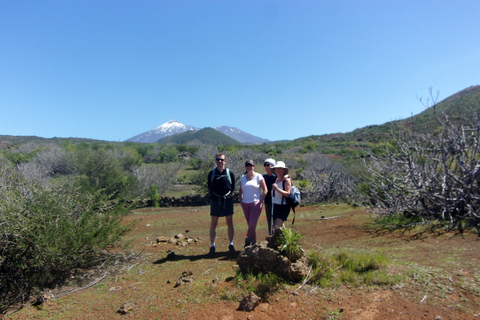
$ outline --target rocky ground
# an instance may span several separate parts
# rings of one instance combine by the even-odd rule
[[[131,242],[132,255],[137,258],[119,264],[115,270],[85,271],[85,281],[81,286],[59,288],[45,294],[44,302],[36,305],[27,305],[17,312],[6,315],[5,319],[119,319],[124,318],[147,319],[435,319],[480,319],[480,241],[477,235],[417,230],[392,232],[372,227],[370,215],[364,211],[344,205],[298,207],[294,230],[303,234],[302,247],[306,250],[315,250],[327,253],[341,248],[385,254],[389,260],[388,272],[403,275],[403,280],[392,287],[342,285],[336,288],[323,288],[307,284],[293,282],[282,287],[262,301],[242,300],[249,297],[235,278],[239,267],[236,261],[239,252],[233,255],[228,253],[225,221],[220,221],[217,237],[217,253],[213,257],[208,255],[209,244],[208,235],[209,224],[208,207],[146,209],[135,211],[125,219],[125,223],[136,222],[126,240]],[[236,227],[235,243],[237,250],[241,250],[246,231],[246,224],[239,206],[235,210],[234,222]],[[263,215],[258,226],[258,238],[266,238],[266,223]],[[253,311],[241,311],[241,302],[254,304]]]

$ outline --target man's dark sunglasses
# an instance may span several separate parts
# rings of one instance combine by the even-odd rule
[[[264,163],[265,168],[266,167],[270,167],[272,165],[268,163]]]
[[[227,159],[216,158],[216,161],[222,162],[226,160]]]

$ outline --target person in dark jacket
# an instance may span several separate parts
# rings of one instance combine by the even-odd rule
[[[235,187],[235,175],[230,170],[226,168],[226,155],[223,153],[218,153],[215,158],[216,168],[209,173],[208,178],[208,188],[210,192],[210,214],[211,218],[210,233],[211,246],[209,253],[211,255],[215,254],[215,248],[216,230],[218,223],[219,217],[225,217],[228,229],[229,247],[229,252],[234,253],[235,251],[233,243],[234,234],[233,217],[234,212],[233,205],[233,194]]]
[[[274,222],[273,218],[272,197],[272,186],[275,182],[277,177],[276,176],[271,168],[271,167],[275,165],[276,163],[274,159],[269,158],[264,161],[264,168],[266,173],[262,175],[265,180],[268,192],[265,198],[264,203],[268,227],[269,235],[273,235],[274,229],[273,231]]]

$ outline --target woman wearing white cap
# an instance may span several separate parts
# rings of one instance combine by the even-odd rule
[[[284,227],[284,223],[287,219],[290,211],[290,206],[286,202],[286,197],[290,196],[292,184],[290,178],[286,177],[288,174],[289,170],[283,161],[279,161],[272,168],[277,176],[276,182],[272,185],[273,195],[273,217],[275,225],[275,229],[280,227]]]
[[[274,222],[273,218],[272,197],[272,186],[275,182],[277,177],[276,176],[271,168],[273,166],[276,164],[275,159],[269,158],[264,161],[264,168],[266,173],[262,175],[266,183],[267,189],[267,194],[264,201],[264,204],[267,220],[269,235],[273,235],[274,229],[273,231]]]

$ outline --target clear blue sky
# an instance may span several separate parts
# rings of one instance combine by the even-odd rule
[[[0,135],[34,135],[42,137],[76,137],[121,141],[154,128],[172,119],[197,127],[231,126],[269,140],[292,139],[313,135],[351,131],[357,128],[407,117],[425,110],[416,97],[428,97],[430,87],[439,92],[439,101],[469,86],[480,85],[480,0],[427,1],[395,0],[264,1],[260,0],[186,1],[60,0],[44,1],[0,0]]]

